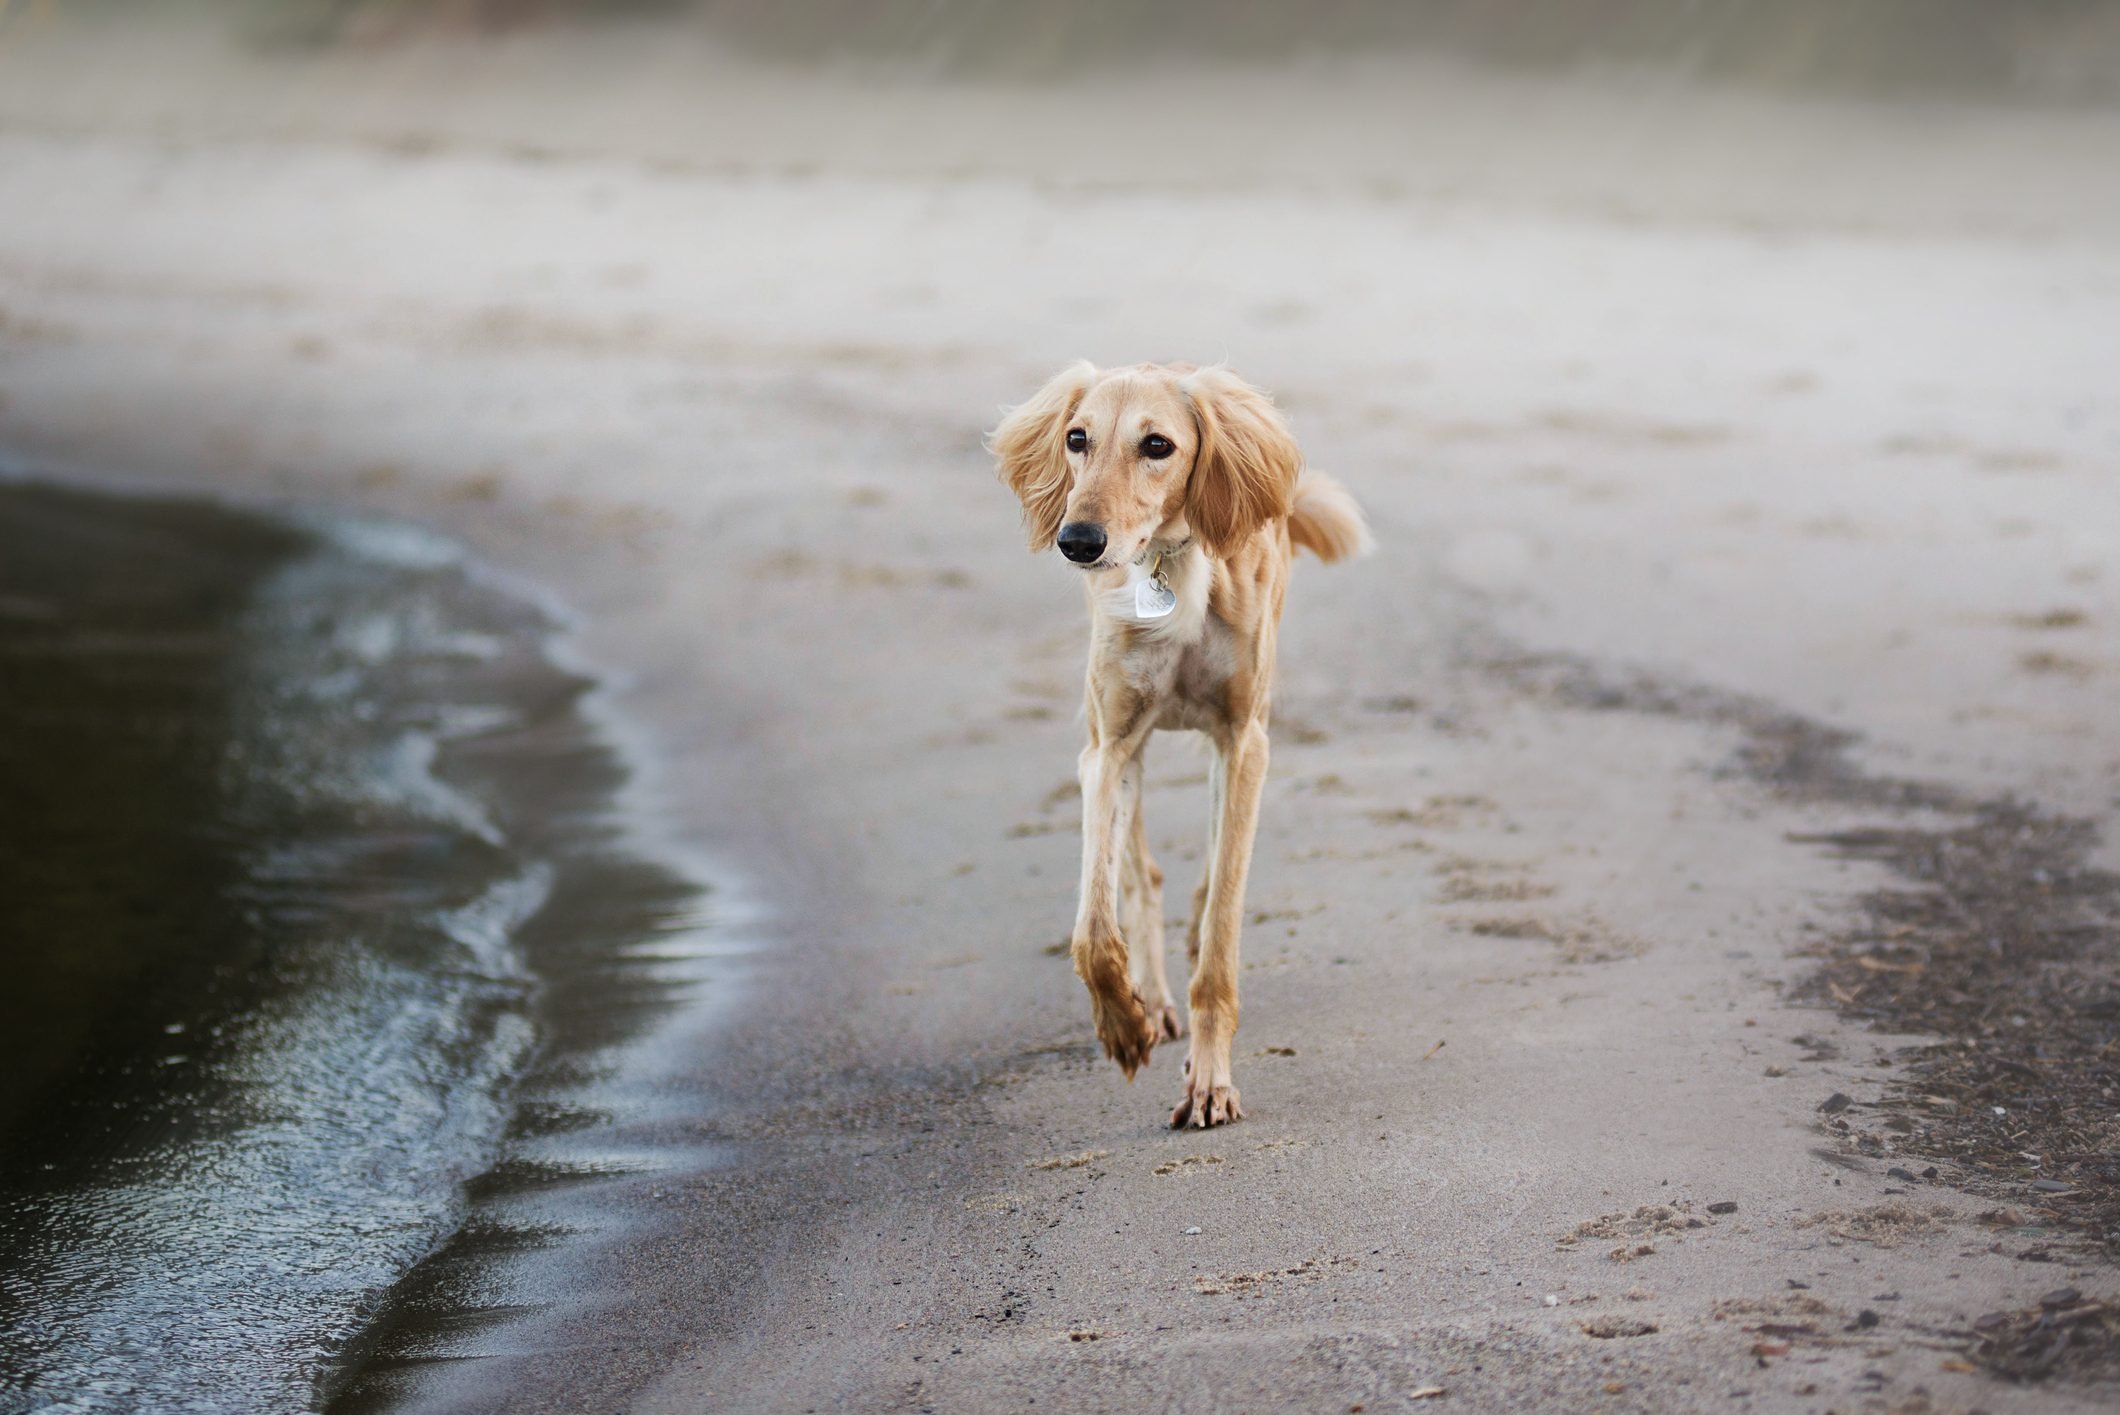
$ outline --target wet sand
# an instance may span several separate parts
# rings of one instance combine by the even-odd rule
[[[570,1302],[470,1336],[411,1393],[438,1407],[682,1409],[1395,1406],[1434,1386],[1465,1406],[2097,1409],[2106,1390],[2007,1386],[1967,1368],[1973,1321],[2068,1285],[2112,1297],[2112,1269],[2021,1176],[1921,1175],[1908,1134],[1865,1123],[1916,1045],[1796,998],[1828,944],[1861,931],[1886,866],[1799,837],[1948,826],[1937,800],[2019,800],[2102,826],[2118,792],[2113,367],[2120,313],[2110,114],[1820,105],[1420,68],[1290,80],[1270,122],[1245,73],[1185,74],[1189,106],[1224,116],[1183,171],[1115,137],[1125,108],[1094,83],[1031,92],[729,75],[635,36],[592,60],[633,80],[587,127],[561,94],[562,57],[527,40],[486,61],[460,54],[232,75],[203,92],[163,74],[110,117],[0,84],[0,305],[0,443],[43,467],[380,509],[440,526],[576,604],[662,767],[632,805],[734,863],[769,912],[736,1012],[694,1029],[639,1138],[700,1148],[701,1160],[595,1192],[627,1225],[559,1262]],[[1223,357],[1281,394],[1313,455],[1371,507],[1382,550],[1355,567],[1299,569],[1283,634],[1274,764],[1253,878],[1239,1077],[1251,1119],[1205,1136],[1164,1131],[1178,1058],[1166,1048],[1131,1088],[1097,1057],[1066,960],[1081,605],[1063,567],[1027,560],[977,444],[995,409],[1073,357]],[[1161,740],[1150,749],[1149,828],[1179,885],[1198,861],[1202,761]],[[1755,770],[1771,723],[1815,724],[1844,776],[1935,784],[1938,798],[1800,789],[1811,758]],[[417,65],[455,67],[447,98],[402,82]]]

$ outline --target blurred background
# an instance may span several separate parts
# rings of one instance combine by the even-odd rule
[[[1300,7],[1270,0],[1038,3],[1022,0],[877,0],[873,3],[764,3],[760,0],[186,0],[151,7],[111,0],[9,0],[18,27],[51,20],[61,9],[80,19],[135,21],[146,8],[219,27],[246,43],[294,48],[403,43],[424,37],[492,35],[556,25],[652,20],[687,25],[754,54],[781,58],[886,60],[921,65],[941,73],[1059,77],[1085,61],[1151,64],[1179,59],[1275,60],[1355,52],[1425,51],[1505,64],[1552,68],[1594,63],[1823,91],[1990,93],[2064,101],[2109,97],[2120,78],[2120,23],[2103,0],[1870,0],[1854,5],[1821,0],[1525,0],[1504,4],[1449,0],[1397,5],[1365,0],[1325,0]]]

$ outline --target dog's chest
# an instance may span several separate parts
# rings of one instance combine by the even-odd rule
[[[1197,639],[1180,644],[1145,637],[1129,649],[1124,658],[1125,673],[1134,686],[1156,702],[1156,727],[1171,730],[1210,730],[1228,717],[1228,687],[1234,664],[1233,640],[1230,628],[1209,614]]]

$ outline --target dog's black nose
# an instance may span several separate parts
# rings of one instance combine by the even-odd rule
[[[1063,526],[1057,534],[1056,543],[1064,557],[1075,564],[1091,564],[1101,557],[1107,545],[1107,537],[1102,527],[1089,522],[1075,522]]]

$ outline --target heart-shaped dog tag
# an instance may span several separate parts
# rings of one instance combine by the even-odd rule
[[[1176,605],[1176,595],[1159,575],[1139,581],[1136,586],[1135,607],[1137,617],[1144,620],[1153,620],[1166,617],[1172,613]]]

